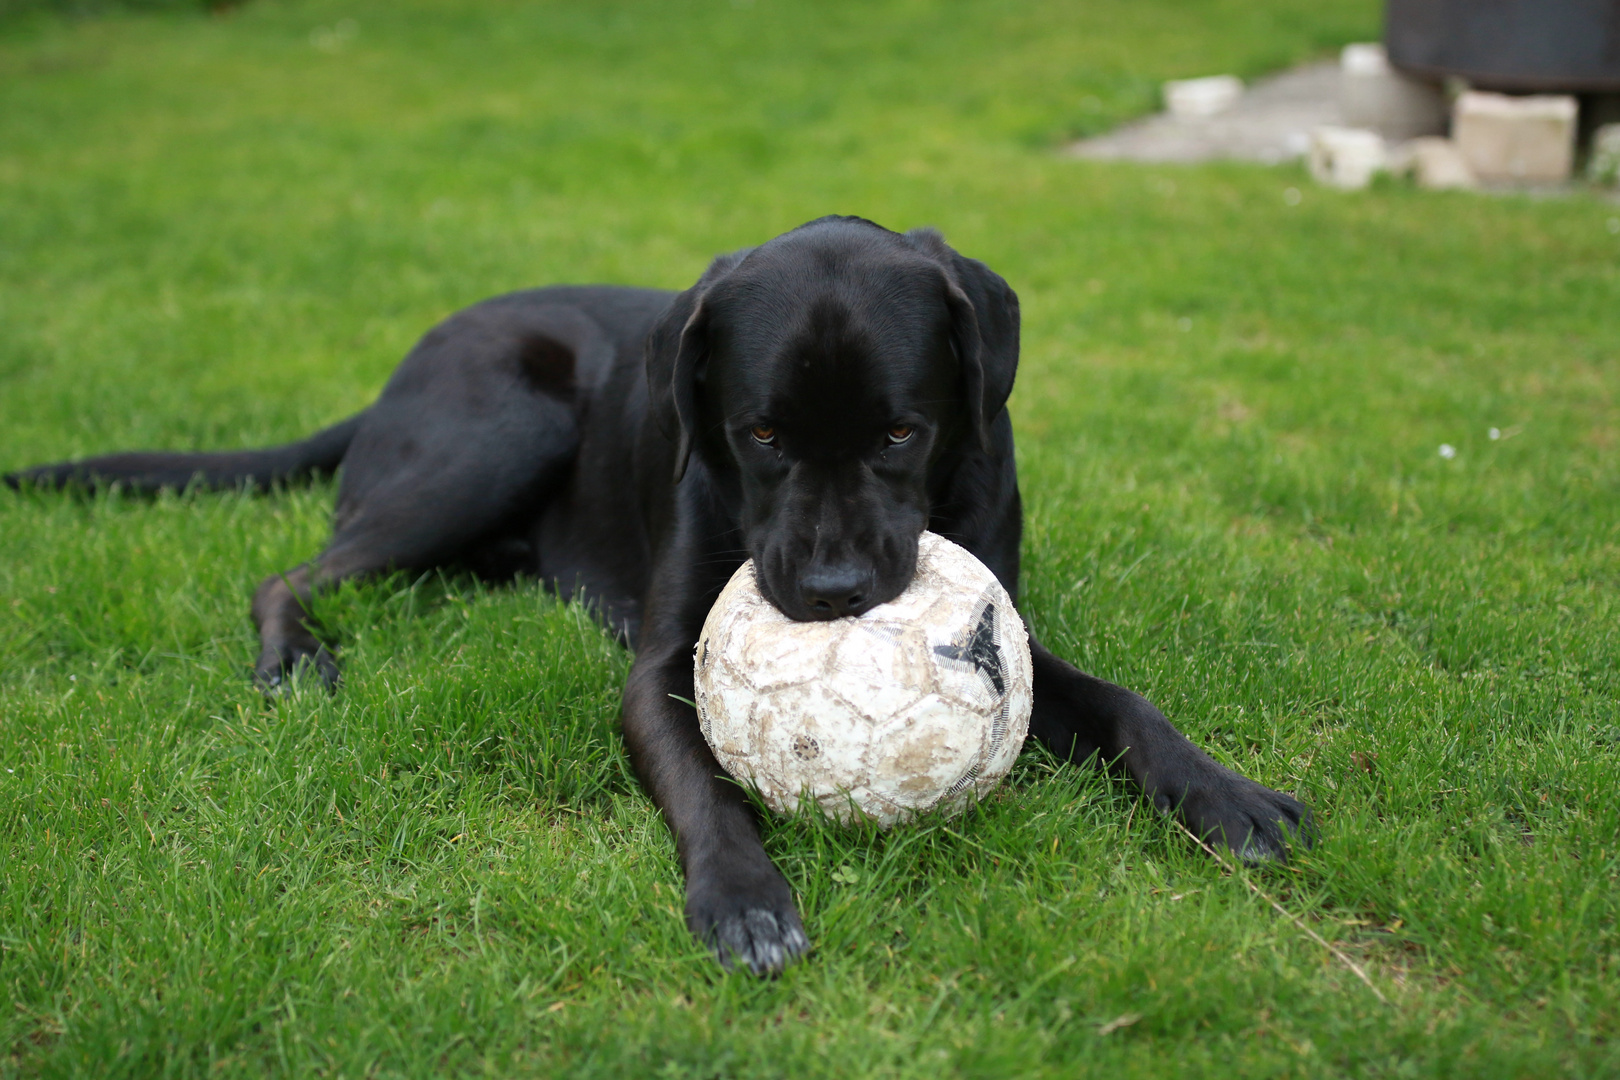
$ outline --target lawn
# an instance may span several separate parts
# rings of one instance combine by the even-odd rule
[[[627,772],[615,726],[626,651],[532,585],[492,590],[460,577],[389,580],[325,598],[347,664],[344,690],[263,702],[246,679],[257,649],[246,607],[255,582],[311,554],[324,538],[332,488],[138,499],[0,493],[0,1065],[4,1075],[184,1076],[509,1074],[700,1077],[1616,1076],[1620,1055],[1620,205],[1586,193],[1559,199],[1317,189],[1297,167],[1156,168],[1063,159],[1063,141],[1150,108],[1158,79],[1225,71],[1251,75],[1378,35],[1375,0],[823,0],[255,1],[224,12],[0,20],[0,468],[126,447],[225,448],[291,438],[364,407],[417,335],[455,308],[500,291],[561,280],[686,286],[710,258],[828,212],[858,213],[900,229],[929,223],[1009,279],[1024,301],[1024,367],[1012,402],[1028,516],[1022,602],[1028,622],[1061,656],[1146,694],[1222,760],[1315,806],[1323,841],[1288,867],[1233,876],[1126,787],[1029,751],[999,793],[961,820],[874,834],[775,820],[766,844],[795,887],[818,952],[775,982],[722,974],[681,925],[681,879],[666,830]],[[1252,883],[1365,969],[1380,998],[1247,886]]]

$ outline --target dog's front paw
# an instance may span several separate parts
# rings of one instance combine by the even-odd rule
[[[336,692],[341,677],[337,663],[331,652],[318,642],[312,640],[306,644],[285,644],[264,649],[255,668],[254,681],[267,697],[274,697],[286,692],[294,681],[307,673],[317,674],[328,692]]]
[[[792,900],[788,884],[772,866],[767,871],[744,874],[715,873],[692,875],[687,886],[686,924],[728,971],[740,963],[757,976],[774,975],[810,951],[810,942]]]
[[[1315,839],[1315,826],[1309,809],[1292,797],[1260,784],[1208,760],[1192,777],[1160,787],[1153,796],[1154,805],[1163,813],[1179,817],[1191,832],[1209,844],[1225,846],[1246,863],[1287,862],[1291,846],[1309,847]]]

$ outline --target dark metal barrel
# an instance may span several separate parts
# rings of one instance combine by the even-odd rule
[[[1478,88],[1513,92],[1620,93],[1620,0],[1387,0],[1385,44],[1392,64],[1405,72],[1432,81],[1458,76]]]

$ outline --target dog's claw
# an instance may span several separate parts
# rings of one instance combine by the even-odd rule
[[[273,699],[290,692],[295,684],[312,671],[319,676],[322,684],[328,692],[336,692],[341,680],[341,674],[334,657],[323,645],[311,651],[299,650],[286,655],[276,654],[261,660],[254,673],[254,679],[264,696]]]
[[[811,949],[809,939],[795,915],[789,918],[763,908],[750,908],[738,914],[723,917],[712,928],[709,945],[717,960],[730,972],[740,960],[756,977],[775,976]]]
[[[715,875],[701,873],[689,878],[686,917],[688,927],[728,972],[743,967],[758,977],[775,976],[812,949],[796,908],[788,884],[760,853],[761,866],[739,873],[734,866],[731,873]]]
[[[1217,772],[1185,786],[1179,804],[1162,791],[1152,800],[1161,813],[1178,816],[1193,834],[1212,846],[1223,847],[1245,864],[1288,863],[1291,848],[1311,848],[1318,833],[1309,810],[1297,800],[1212,763]]]

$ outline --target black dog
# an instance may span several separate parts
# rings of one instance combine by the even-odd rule
[[[828,217],[716,262],[683,294],[617,287],[557,287],[509,294],[459,312],[424,336],[366,412],[291,446],[238,453],[116,455],[31,469],[5,478],[12,485],[121,484],[132,490],[269,484],[343,466],[331,545],[308,563],[264,582],[251,607],[263,641],[256,676],[270,688],[307,666],[335,684],[338,669],[305,615],[310,593],[345,578],[459,562],[491,574],[529,573],[588,603],[637,650],[621,708],[624,735],[638,775],[672,827],[687,879],[686,922],[723,963],[773,973],[810,948],[787,883],[765,854],[751,809],[704,743],[693,708],[693,647],[713,599],[744,558],[754,558],[763,593],[791,619],[814,620],[857,614],[899,595],[913,577],[919,534],[927,527],[972,551],[1016,598],[1022,520],[1007,402],[1019,351],[1019,301],[1003,279],[924,229],[900,235],[858,218]],[[1139,695],[1082,673],[1030,640],[1036,681],[1031,735],[1068,760],[1110,763],[1137,781],[1159,809],[1250,860],[1286,858],[1287,843],[1310,831],[1304,806],[1214,763]]]

